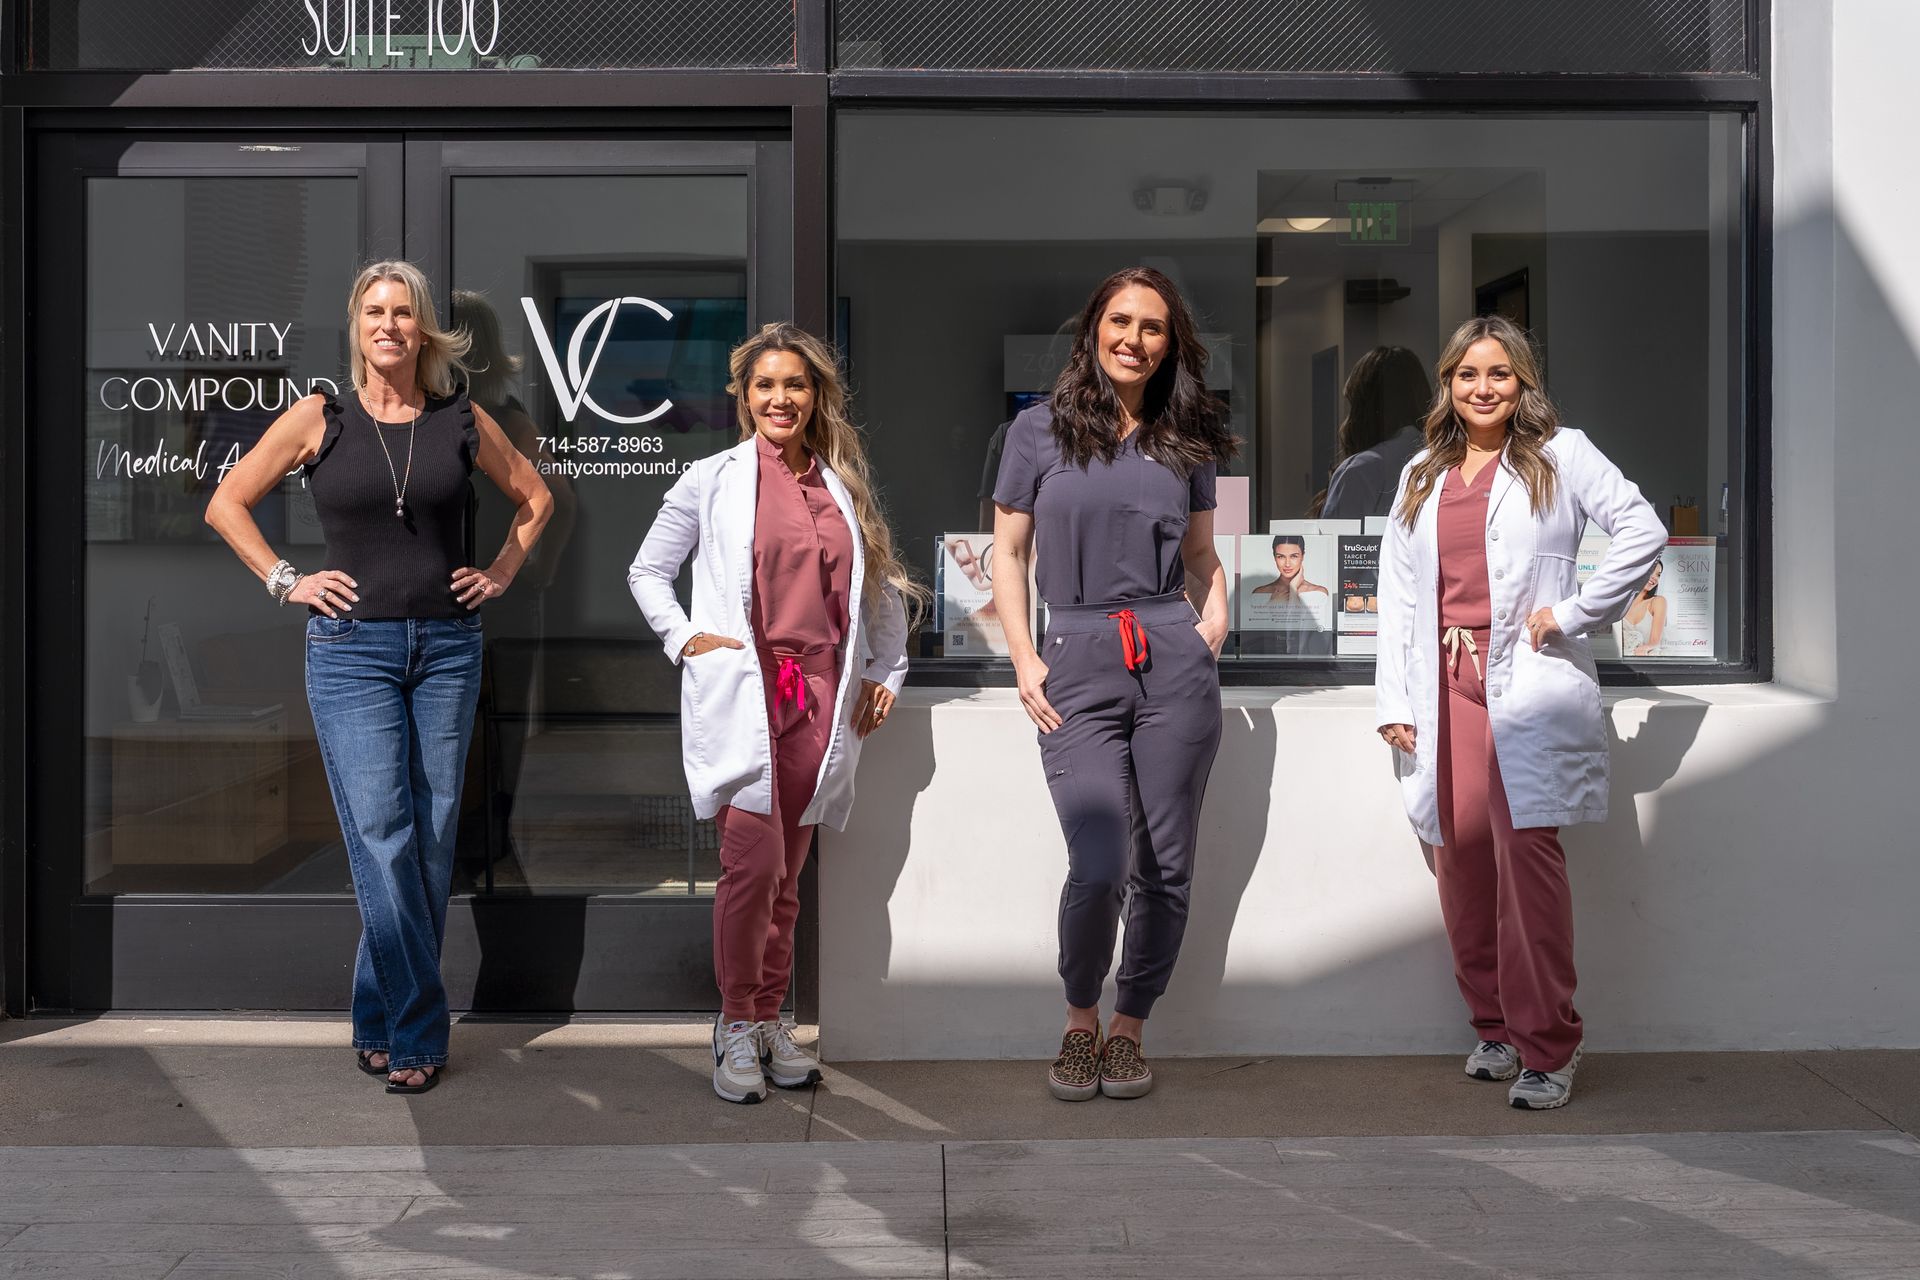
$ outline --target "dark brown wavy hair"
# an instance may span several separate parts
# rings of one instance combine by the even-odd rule
[[[1422,506],[1445,474],[1466,459],[1468,436],[1452,407],[1451,378],[1471,346],[1489,337],[1501,345],[1522,389],[1514,412],[1508,420],[1504,462],[1514,470],[1527,488],[1532,512],[1537,516],[1554,502],[1558,475],[1545,447],[1559,428],[1559,412],[1544,390],[1538,356],[1526,332],[1505,316],[1485,315],[1464,322],[1451,336],[1436,365],[1437,391],[1424,425],[1426,456],[1411,469],[1397,515],[1403,524],[1411,529]]]
[[[1225,461],[1236,455],[1239,443],[1228,428],[1228,408],[1205,388],[1205,369],[1209,356],[1199,338],[1190,309],[1171,279],[1153,268],[1132,267],[1113,273],[1095,289],[1076,326],[1071,354],[1056,382],[1051,398],[1052,430],[1066,462],[1084,468],[1096,457],[1112,463],[1120,447],[1121,404],[1098,358],[1099,327],[1109,301],[1122,289],[1137,285],[1154,290],[1164,302],[1169,313],[1170,349],[1146,385],[1137,432],[1141,450],[1182,476],[1204,463]]]
[[[1337,431],[1336,464],[1358,453],[1375,448],[1407,426],[1423,420],[1432,406],[1432,391],[1421,359],[1405,347],[1384,346],[1371,349],[1356,362],[1342,389],[1348,410]]]

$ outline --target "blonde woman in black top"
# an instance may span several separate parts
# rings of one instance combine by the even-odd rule
[[[307,605],[307,687],[316,733],[348,851],[363,927],[354,973],[352,1019],[359,1068],[385,1080],[388,1093],[420,1093],[437,1086],[448,1056],[449,1014],[439,966],[464,767],[479,685],[482,643],[480,607],[508,590],[552,512],[552,498],[533,465],[458,385],[467,339],[439,327],[426,278],[410,263],[389,260],[364,268],[350,290],[351,394],[306,397],[275,421],[214,493],[206,518],[279,602]],[[277,555],[253,519],[252,508],[298,467],[305,473],[327,542],[326,566],[305,574]],[[484,569],[463,562],[471,473],[477,466],[517,507],[505,545]]]

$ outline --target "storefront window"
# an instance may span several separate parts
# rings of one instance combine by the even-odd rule
[[[923,671],[1005,652],[997,622],[980,611],[991,572],[991,500],[1002,423],[1047,393],[1065,356],[1065,336],[1094,284],[1121,265],[1151,264],[1177,280],[1196,311],[1212,358],[1208,382],[1228,402],[1243,449],[1220,483],[1216,531],[1235,597],[1227,661],[1251,678],[1310,659],[1367,680],[1374,650],[1372,564],[1393,483],[1432,390],[1433,366],[1446,335],[1472,314],[1499,311],[1532,330],[1565,421],[1588,432],[1659,510],[1672,532],[1656,609],[1641,608],[1594,645],[1600,662],[1651,670],[1743,662],[1749,520],[1743,368],[1742,121],[1733,113],[1589,117],[1498,114],[1340,117],[870,111],[839,117],[837,214],[840,336],[890,508],[911,561],[937,585],[940,605],[915,642]],[[1583,554],[1604,554],[1599,529]]]
[[[348,886],[345,857],[304,698],[300,609],[274,610],[258,583],[202,521],[207,500],[220,479],[280,413],[304,395],[347,385],[344,283],[352,279],[361,244],[361,183],[350,177],[91,177],[86,188],[86,769],[85,882],[89,892],[339,892]],[[265,499],[254,514],[266,538],[296,560],[314,556],[320,535],[296,478]]]

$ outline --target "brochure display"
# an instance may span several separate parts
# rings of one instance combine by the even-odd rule
[[[1652,576],[1653,593],[1634,601],[1621,621],[1590,637],[1594,659],[1685,658],[1698,661],[1715,659],[1715,582],[1718,541],[1715,537],[1670,537]],[[1590,524],[1580,544],[1577,577],[1583,585],[1603,561],[1611,541],[1606,534]]]
[[[1336,603],[1332,589],[1338,585],[1337,534],[1301,531],[1301,527],[1340,523],[1352,523],[1358,535],[1358,522],[1326,522],[1291,521],[1273,523],[1270,533],[1249,535],[1239,539],[1239,584],[1235,593],[1240,628],[1245,631],[1332,633]]]
[[[1611,538],[1596,526],[1590,524],[1583,534],[1577,553],[1576,584],[1583,587],[1604,560]],[[1616,626],[1592,632],[1588,637],[1592,656],[1596,660],[1618,660],[1621,654],[1618,632],[1620,628]]]
[[[1227,601],[1229,612],[1229,632],[1240,628],[1238,602],[1238,549],[1240,537],[1216,534],[1213,540],[1217,555],[1223,568],[1227,589]]]
[[[946,657],[959,657],[1009,654],[1008,644],[992,598],[993,534],[986,532],[950,532],[942,535],[938,543],[939,562],[936,573],[940,626]]]
[[[1251,511],[1252,504],[1251,481],[1248,477],[1234,476],[1220,476],[1216,478],[1214,520],[1214,529],[1216,536],[1244,535],[1252,532]]]

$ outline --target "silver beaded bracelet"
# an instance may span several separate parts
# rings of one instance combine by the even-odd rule
[[[287,560],[281,559],[270,570],[265,580],[267,589],[277,604],[284,606],[289,595],[303,575]]]

